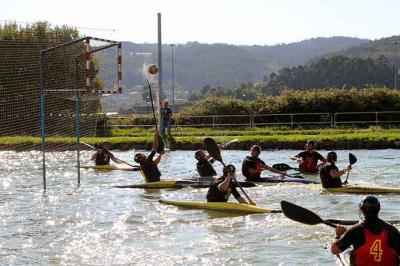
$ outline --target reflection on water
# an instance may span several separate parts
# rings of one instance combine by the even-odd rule
[[[280,214],[262,214],[242,216],[212,211],[181,209],[157,203],[160,198],[203,201],[207,190],[190,188],[157,190],[123,189],[108,188],[103,186],[118,183],[138,183],[143,181],[138,172],[109,172],[89,170],[82,170],[81,187],[76,187],[77,179],[74,152],[53,153],[48,158],[48,189],[46,193],[42,192],[41,159],[39,152],[7,152],[0,152],[0,224],[0,264],[63,264],[67,265],[130,264],[199,264],[320,265],[332,265],[336,259],[323,247],[332,239],[334,233],[331,228],[320,226],[305,226],[286,219]],[[323,192],[315,185],[277,184],[267,184],[246,190],[260,206],[279,208],[279,202],[283,199],[308,207],[324,217],[358,219],[357,204],[363,196],[351,195],[335,195]],[[400,161],[397,150],[352,151],[359,159],[348,179],[354,183],[399,186]],[[160,166],[164,178],[173,179],[186,178],[194,175],[195,163],[192,152],[186,151],[168,152]],[[390,219],[400,219],[400,195],[379,196],[382,202],[382,217]],[[293,164],[288,158],[293,155],[294,151],[264,151],[261,158],[270,164],[281,162]],[[223,151],[224,162],[233,162],[239,170],[241,159],[246,155],[246,151]],[[339,151],[339,167],[347,165],[347,152]],[[116,152],[121,159],[132,161],[133,152]],[[89,152],[82,152],[82,158],[89,158]],[[220,173],[222,168],[217,161],[216,168]]]

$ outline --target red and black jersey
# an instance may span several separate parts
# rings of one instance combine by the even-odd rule
[[[399,265],[400,245],[400,233],[396,228],[380,219],[374,219],[372,220],[368,220],[351,228],[345,233],[341,239],[336,242],[336,245],[343,251],[352,246],[354,249],[351,256],[352,265],[377,265],[394,266]]]
[[[295,156],[301,158],[302,160],[299,165],[299,167],[301,171],[312,172],[316,172],[318,171],[317,167],[318,163],[318,161],[325,161],[325,159],[322,155],[317,152],[312,152],[304,151]]]
[[[388,240],[389,230],[387,229],[382,230],[380,234],[376,235],[371,232],[368,229],[364,228],[365,243],[353,252],[353,260],[355,265],[372,266],[379,265],[392,266],[398,265],[398,257],[394,249],[388,245]]]
[[[263,167],[261,166],[265,165],[265,162],[262,160],[261,159],[249,156],[247,156],[244,160],[242,164],[242,173],[246,178],[247,180],[252,181],[256,181],[260,179],[260,175],[263,170]],[[255,173],[251,174],[249,170],[251,168],[256,170]]]

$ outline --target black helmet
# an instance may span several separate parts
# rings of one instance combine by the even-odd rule
[[[362,210],[365,216],[368,217],[377,217],[380,210],[380,203],[378,199],[374,196],[367,196],[360,202],[359,206],[360,210]]]
[[[332,160],[336,162],[337,160],[337,156],[336,152],[332,151],[330,152],[328,152],[327,157],[326,159],[328,160]]]
[[[223,170],[223,174],[225,175],[229,173],[234,174],[235,174],[235,170],[236,170],[234,166],[235,165],[230,164],[225,166],[224,166]]]
[[[201,150],[197,150],[194,155],[194,158],[198,160],[199,160],[203,157],[201,155],[202,151]]]
[[[308,140],[305,145],[305,149],[308,149],[308,146],[310,145],[314,146],[312,147],[314,148],[316,144],[314,140]]]
[[[135,153],[134,160],[136,163],[140,163],[141,160],[139,159],[145,157],[145,155],[141,153],[137,153],[136,155]]]
[[[308,140],[307,143],[307,145],[315,145],[315,141],[313,140]]]

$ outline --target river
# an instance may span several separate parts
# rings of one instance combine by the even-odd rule
[[[82,170],[80,188],[76,180],[75,154],[71,152],[56,152],[48,154],[47,193],[42,192],[41,157],[39,152],[24,152],[2,151],[0,155],[0,220],[1,224],[0,239],[0,265],[7,265],[96,265],[131,264],[150,265],[193,264],[268,265],[334,265],[335,259],[324,246],[334,238],[334,229],[323,225],[309,226],[296,223],[279,214],[230,215],[200,210],[186,210],[158,203],[159,198],[186,200],[204,201],[207,190],[194,188],[154,190],[107,188],[111,184],[141,183],[143,179],[138,172],[102,172],[91,170]],[[267,184],[245,190],[259,206],[278,208],[280,200],[287,200],[310,209],[325,218],[358,219],[358,204],[364,196],[326,193],[312,185],[282,184]],[[359,158],[348,180],[352,183],[400,187],[400,167],[399,150],[381,150],[351,150]],[[167,154],[161,162],[160,169],[163,174],[162,178],[175,179],[185,178],[195,175],[195,161],[192,151],[174,151]],[[400,195],[381,195],[380,199],[382,208],[381,217],[388,219],[400,219]],[[289,159],[296,152],[288,150],[267,150],[260,155],[269,164],[282,162],[294,165]],[[223,151],[224,162],[234,163],[238,170],[246,151]],[[339,151],[338,167],[344,167],[348,164],[347,155],[349,151]],[[124,152],[113,151],[119,157],[132,163],[134,151]],[[86,151],[81,154],[84,164],[89,163],[90,152]],[[220,173],[222,167],[216,162],[216,168]],[[324,156],[327,151],[320,151]]]

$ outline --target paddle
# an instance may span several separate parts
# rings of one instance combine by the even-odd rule
[[[146,74],[146,79],[148,86],[149,90],[149,94],[152,108],[153,117],[155,122],[155,126],[156,130],[158,130],[157,121],[155,113],[154,105],[153,100],[151,85],[149,79],[147,72]],[[157,149],[157,153],[161,154],[162,153],[163,153],[165,145],[162,137],[158,133],[157,140],[158,144]],[[148,70],[150,74],[150,68]],[[157,71],[153,73],[156,74],[157,72]],[[150,67],[151,67],[155,65],[151,65]],[[152,72],[151,74],[153,74]]]
[[[272,165],[272,167],[280,171],[284,171],[291,170],[299,171],[299,168],[294,168],[288,165],[289,164],[282,163],[279,163]]]
[[[136,170],[138,171],[140,170],[140,166],[129,164],[129,163],[114,156],[117,159],[121,162],[129,166],[133,167],[136,172]],[[81,141],[80,143],[95,150],[99,151],[100,149],[97,148],[87,143]]]
[[[221,152],[218,146],[212,138],[208,137],[206,138],[204,138],[203,143],[208,153],[216,160],[220,162],[225,168],[225,164],[222,159]],[[239,182],[235,179],[237,184],[243,193],[252,205],[256,205],[247,194],[242,187]]]
[[[321,223],[329,226],[333,228],[337,228],[337,225],[327,220],[322,219],[322,218],[313,212],[309,210],[289,202],[285,201],[281,201],[281,208],[285,216],[295,221],[306,224],[311,225],[321,224]],[[339,255],[335,255],[340,261],[343,265],[345,265]]]
[[[322,224],[321,223],[329,226],[335,228],[338,226],[328,221],[323,219],[313,212],[309,210],[289,202],[285,201],[281,201],[281,208],[283,212],[288,218],[298,222],[310,225]]]
[[[283,170],[276,169],[273,164],[272,168],[274,168],[274,169],[279,171],[281,175],[286,176],[284,177],[288,177],[295,178],[304,179],[304,177],[299,175],[290,175],[283,172],[282,172]],[[260,163],[258,163],[260,166],[264,167],[266,166]],[[269,169],[264,169],[267,170]]]
[[[354,154],[350,153],[349,154],[349,162],[350,166],[356,163],[357,162],[357,158]],[[348,183],[347,182],[349,175],[350,171],[349,173],[348,171],[347,176],[344,182],[344,183]]]
[[[224,149],[228,147],[229,145],[238,141],[238,139],[234,139],[230,141],[221,145],[221,148]]]

